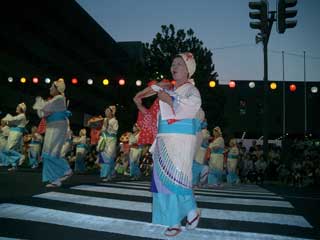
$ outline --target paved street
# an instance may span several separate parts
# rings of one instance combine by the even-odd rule
[[[41,182],[41,170],[22,169],[14,173],[8,173],[4,167],[0,169],[0,237],[14,239],[166,239],[162,233],[166,227],[151,224],[151,194],[149,190],[149,178],[138,181],[117,178],[109,183],[101,183],[97,174],[75,175],[60,188],[48,189]],[[195,190],[198,205],[202,211],[202,216],[198,229],[193,231],[184,231],[174,239],[320,239],[319,231],[320,221],[319,215],[320,193],[311,188],[305,188],[295,189],[291,187],[268,184],[262,186],[241,184],[234,186],[225,186],[220,189],[199,189]]]

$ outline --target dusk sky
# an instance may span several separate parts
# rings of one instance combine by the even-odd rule
[[[263,63],[262,44],[255,44],[255,36],[259,31],[250,28],[249,24],[251,20],[249,14],[248,0],[163,0],[159,1],[153,0],[76,0],[111,36],[116,41],[134,41],[151,42],[157,32],[161,31],[161,25],[173,24],[176,29],[193,29],[197,38],[203,41],[205,47],[209,48],[213,53],[213,60],[221,82],[227,82],[231,80],[261,80],[263,76]],[[304,66],[303,51],[306,51],[306,81],[320,81],[320,13],[320,0],[298,0],[297,8],[299,13],[296,18],[298,22],[295,28],[286,30],[285,34],[278,34],[275,21],[269,41],[269,80],[282,80],[282,60],[281,51],[285,51],[285,81],[304,81]],[[269,10],[276,10],[277,0],[269,0]]]

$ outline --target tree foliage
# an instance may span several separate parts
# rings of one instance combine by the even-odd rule
[[[202,106],[206,113],[208,121],[212,125],[222,125],[223,119],[223,109],[225,101],[222,92],[218,90],[218,87],[211,89],[207,86],[210,80],[217,80],[218,75],[215,71],[215,66],[212,61],[212,52],[204,46],[203,42],[196,37],[194,31],[190,29],[186,31],[182,29],[176,31],[174,26],[171,23],[169,26],[163,25],[161,27],[161,32],[158,32],[150,44],[146,43],[144,46],[144,52],[146,72],[145,79],[160,79],[162,78],[171,79],[170,66],[175,55],[182,52],[189,52],[193,53],[197,64],[196,71],[193,77],[202,97]]]

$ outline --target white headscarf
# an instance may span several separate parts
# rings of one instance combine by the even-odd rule
[[[193,54],[189,52],[184,52],[186,53],[181,53],[177,55],[180,56],[184,61],[187,67],[188,72],[189,74],[189,78],[191,78],[194,73],[196,69],[196,64]]]
[[[116,106],[114,105],[112,105],[108,107],[111,109],[111,110],[114,116],[116,112]]]
[[[26,112],[26,105],[23,101],[22,103],[18,104],[18,108],[19,106],[24,113]]]
[[[53,85],[54,84],[57,89],[59,93],[63,94],[65,90],[66,87],[63,79],[58,79],[60,80],[54,81]]]

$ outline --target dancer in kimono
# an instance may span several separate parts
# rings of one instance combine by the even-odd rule
[[[73,144],[77,145],[76,146],[76,153],[75,166],[74,171],[77,172],[81,173],[85,171],[86,170],[85,161],[86,156],[88,147],[87,142],[86,129],[84,128],[82,129],[81,129],[79,133],[79,137],[74,137],[73,140]]]
[[[60,79],[52,83],[50,90],[50,94],[52,97],[49,101],[45,101],[40,97],[36,97],[36,102],[33,107],[37,112],[40,118],[45,117],[46,121],[46,127],[42,152],[43,169],[42,174],[42,182],[49,182],[45,187],[57,187],[61,186],[62,182],[72,175],[72,171],[67,161],[61,157],[61,150],[66,138],[68,126],[68,117],[72,114],[67,109],[66,99],[64,95],[65,87],[64,80]]]
[[[210,156],[209,165],[208,186],[209,187],[215,187],[220,186],[222,179],[224,160],[224,141],[220,127],[215,127],[213,130],[214,139],[212,143],[209,144],[209,148],[211,152]]]
[[[101,131],[101,135],[99,141],[97,145],[97,150],[99,153],[99,159],[98,159],[100,166],[100,176],[104,182],[110,181],[115,171],[114,169],[115,165],[117,142],[118,122],[115,116],[116,110],[116,106],[110,106],[106,108],[105,113],[106,118],[104,119],[103,124]]]
[[[234,184],[240,181],[239,180],[237,173],[237,167],[239,155],[239,148],[238,150],[236,139],[231,139],[229,142],[230,149],[229,149],[227,157],[227,167],[228,173],[227,178],[227,182],[231,184]]]
[[[28,156],[29,162],[29,166],[33,169],[38,167],[40,159],[42,142],[43,141],[43,137],[38,133],[37,132],[37,127],[35,126],[33,126],[31,130],[31,142],[29,143]]]
[[[193,187],[201,187],[205,185],[206,185],[208,176],[209,168],[206,162],[205,156],[209,145],[210,134],[208,130],[207,129],[207,122],[205,118],[203,118],[201,122],[201,132],[198,133],[197,138],[198,143],[196,147],[197,151],[196,152],[195,158],[193,162],[192,172],[193,178],[192,176]]]
[[[131,176],[133,180],[137,180],[141,176],[140,165],[140,160],[142,152],[142,147],[137,144],[139,138],[140,130],[137,124],[134,124],[133,129],[133,133],[130,134],[129,141],[130,148],[129,155],[130,177]]]
[[[190,230],[197,227],[200,217],[200,212],[196,204],[192,189],[192,164],[195,153],[196,145],[196,135],[200,128],[200,121],[196,119],[196,115],[201,106],[201,99],[199,91],[193,84],[193,80],[190,79],[196,68],[196,64],[192,53],[183,53],[177,55],[173,60],[171,67],[171,73],[176,83],[172,91],[158,86],[157,84],[150,87],[158,94],[160,110],[159,109],[158,129],[158,133],[154,142],[150,150],[152,153],[154,162],[151,189],[153,193],[152,222],[155,224],[160,224],[168,226],[164,234],[167,236],[177,236],[181,231],[181,221],[187,216],[186,230]],[[137,106],[140,104],[139,99],[135,99]]]
[[[23,134],[25,131],[25,127],[28,122],[25,115],[26,109],[26,103],[20,103],[16,108],[17,115],[13,116],[8,113],[2,120],[6,125],[10,127],[9,133],[5,149],[2,152],[0,158],[3,160],[1,161],[4,166],[12,166],[7,171],[15,171],[17,168],[17,166],[22,164],[25,158],[26,157],[22,154],[23,148]]]

